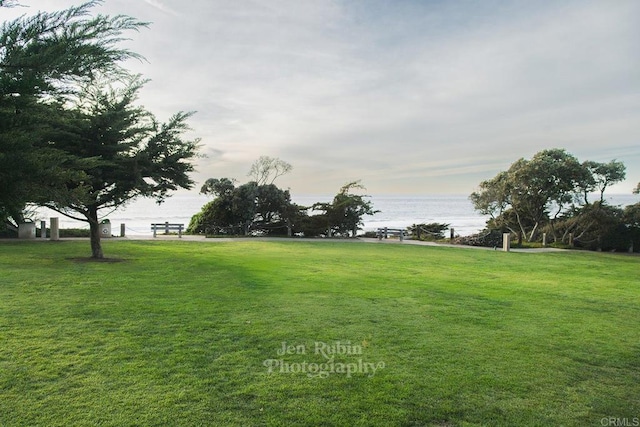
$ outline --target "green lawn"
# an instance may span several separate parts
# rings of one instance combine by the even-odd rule
[[[393,244],[348,244],[337,242],[263,242],[244,239],[236,242],[104,241],[105,255],[123,259],[115,263],[83,262],[74,258],[89,255],[89,242],[0,242],[0,426],[144,425],[287,426],[310,425],[337,426],[598,426],[640,419],[640,257],[578,252],[528,254]],[[286,341],[291,354],[278,355]]]

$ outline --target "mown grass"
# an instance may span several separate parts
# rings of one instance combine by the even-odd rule
[[[240,240],[235,242],[104,242],[106,255],[123,259],[114,263],[84,262],[75,258],[88,255],[88,242],[0,242],[0,426],[143,425],[288,426],[292,425],[429,426],[600,425],[604,417],[632,422],[640,416],[640,282],[638,257],[590,253],[514,253],[422,246]],[[377,371],[312,375],[308,365],[303,372],[268,371],[267,359],[281,359],[292,366],[328,363],[324,356],[315,352],[316,343],[335,344],[338,340],[361,353],[336,355],[333,363],[376,363]],[[297,347],[297,354],[277,355],[284,342]]]

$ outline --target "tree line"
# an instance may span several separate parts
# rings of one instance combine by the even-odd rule
[[[478,212],[491,217],[487,223],[487,229],[512,233],[529,242],[540,241],[544,232],[550,241],[598,250],[619,250],[640,249],[640,203],[622,208],[610,205],[606,200],[605,193],[611,186],[624,180],[626,176],[626,168],[622,162],[615,160],[609,162],[581,161],[565,150],[556,148],[540,151],[530,159],[521,158],[513,163],[508,170],[498,173],[494,178],[480,182],[478,190],[469,195],[474,207]],[[638,193],[640,189],[639,183],[634,192]]]
[[[200,193],[212,196],[213,200],[204,205],[201,211],[192,217],[187,232],[196,234],[217,235],[273,235],[286,236],[299,235],[307,237],[328,236],[355,236],[364,216],[376,213],[366,195],[358,194],[358,190],[365,189],[358,180],[344,185],[329,203],[318,202],[308,206],[302,206],[292,202],[289,190],[282,190],[274,184],[276,178],[291,171],[292,167],[288,162],[262,155],[252,166],[249,173],[250,181],[236,187],[236,180],[228,178],[209,178],[202,187]]]

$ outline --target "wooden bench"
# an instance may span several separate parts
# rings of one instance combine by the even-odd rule
[[[378,228],[376,234],[379,241],[383,238],[387,239],[389,235],[395,235],[399,236],[399,240],[402,242],[404,238],[406,231],[407,230],[401,229],[393,229],[385,227],[383,228]]]
[[[153,237],[155,238],[158,231],[164,230],[164,234],[169,234],[170,231],[178,231],[179,238],[181,238],[183,229],[185,224],[171,224],[166,222],[164,223],[152,223],[151,226],[153,233]]]

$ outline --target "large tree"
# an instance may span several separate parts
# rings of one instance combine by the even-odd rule
[[[549,149],[535,154],[530,160],[520,159],[513,163],[506,172],[500,172],[495,178],[481,182],[479,190],[471,194],[470,198],[476,210],[492,216],[492,223],[499,227],[504,227],[512,231],[517,231],[527,236],[528,240],[534,240],[537,231],[544,225],[548,225],[551,232],[555,237],[555,225],[563,215],[571,210],[581,196],[587,204],[587,192],[599,190],[601,199],[606,188],[624,177],[624,165],[615,161],[605,164],[593,162],[579,163],[575,157],[562,149]]]
[[[290,226],[290,222],[295,212],[294,206],[291,202],[289,191],[280,189],[275,184],[266,184],[260,185],[254,181],[235,187],[234,180],[227,178],[216,179],[212,178],[207,180],[201,189],[201,193],[211,195],[215,197],[213,201],[205,204],[200,212],[193,216],[188,229],[189,232],[211,234],[247,234],[254,232],[269,234],[283,234]]]
[[[121,88],[91,85],[74,103],[72,107],[62,106],[59,115],[65,119],[49,136],[47,143],[68,158],[67,170],[77,173],[78,178],[67,182],[65,188],[56,188],[50,195],[42,195],[35,201],[72,218],[88,222],[90,226],[92,257],[102,258],[103,254],[100,242],[99,211],[103,209],[115,209],[138,197],[151,197],[162,203],[170,191],[180,188],[189,189],[194,185],[188,174],[194,169],[191,161],[197,154],[197,141],[185,140],[183,135],[188,129],[186,122],[191,113],[178,112],[165,123],[159,123],[152,114],[141,107],[134,105],[137,93],[144,83],[135,77]]]
[[[359,228],[362,224],[362,219],[364,215],[372,215],[378,212],[373,207],[368,195],[358,194],[354,191],[366,189],[359,181],[353,181],[344,185],[334,197],[331,203],[316,203],[313,207],[314,210],[325,211],[321,215],[326,221],[329,234],[336,234],[346,236],[350,234],[355,237]]]
[[[56,12],[42,12],[3,23],[0,29],[0,221],[10,217],[16,222],[20,222],[25,203],[32,202],[73,177],[67,167],[70,160],[66,154],[58,151],[49,145],[47,139],[60,116],[60,98],[77,92],[81,86],[101,75],[116,77],[124,73],[119,64],[124,60],[141,56],[118,46],[125,32],[139,29],[147,24],[126,16],[90,16],[91,9],[102,2],[91,1],[79,6]],[[10,6],[16,2],[1,2],[0,6]]]

